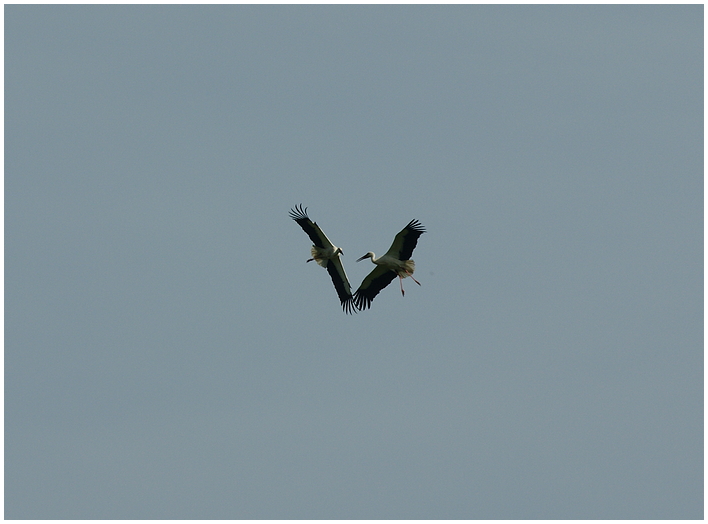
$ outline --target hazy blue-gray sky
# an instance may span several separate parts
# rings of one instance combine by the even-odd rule
[[[5,7],[5,517],[10,519],[121,518],[584,518],[702,519],[703,513],[703,6],[13,6]],[[395,282],[377,297],[370,311],[344,316],[326,271],[306,262],[311,242],[287,213],[299,202],[345,252],[344,264],[355,287],[373,267],[370,261],[353,262],[367,251],[385,252],[397,231],[414,218],[427,226],[414,254],[420,288],[408,278],[403,298]]]

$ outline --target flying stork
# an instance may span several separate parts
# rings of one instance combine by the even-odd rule
[[[332,243],[318,225],[310,220],[307,214],[307,208],[301,204],[290,211],[290,217],[297,222],[314,243],[311,249],[311,257],[305,262],[315,261],[321,266],[326,268],[331,278],[340,300],[343,310],[349,314],[353,312],[351,287],[339,256],[344,251]]]
[[[376,267],[363,281],[353,296],[354,305],[359,310],[370,308],[371,303],[377,294],[390,283],[397,275],[400,283],[402,296],[404,292],[402,284],[402,279],[410,276],[419,286],[421,284],[412,276],[416,265],[410,258],[420,236],[425,232],[425,228],[416,220],[412,220],[406,227],[397,234],[389,250],[382,256],[377,259],[373,252],[369,252],[357,260],[357,262],[369,257]]]

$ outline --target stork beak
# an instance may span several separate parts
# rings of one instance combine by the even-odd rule
[[[356,260],[356,262],[358,262],[363,260],[368,257],[367,256],[367,255],[369,254],[365,255]]]

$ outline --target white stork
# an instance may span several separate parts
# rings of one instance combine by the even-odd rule
[[[290,210],[290,217],[298,223],[311,239],[314,244],[311,249],[312,258],[305,262],[315,261],[321,266],[326,268],[331,278],[345,312],[351,314],[353,310],[351,288],[339,255],[343,254],[343,250],[332,243],[316,223],[312,222],[307,215],[307,208],[302,209],[302,204]]]
[[[389,250],[382,256],[377,259],[373,252],[369,252],[357,260],[357,262],[369,257],[376,267],[363,281],[354,295],[353,300],[355,307],[359,310],[370,308],[371,303],[377,294],[384,288],[398,275],[401,286],[401,291],[404,296],[404,290],[402,284],[402,279],[410,276],[419,286],[421,284],[412,276],[415,269],[415,263],[410,258],[420,236],[424,233],[425,229],[417,220],[413,220],[401,231],[397,234]]]

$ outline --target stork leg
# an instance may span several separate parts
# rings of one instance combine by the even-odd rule
[[[411,278],[412,278],[414,282],[416,282],[419,286],[421,285],[420,282],[419,282],[413,277],[412,273],[407,272],[407,275]]]
[[[405,293],[402,285],[402,281],[403,279],[400,274],[398,274],[399,280],[402,296],[405,296]]]

